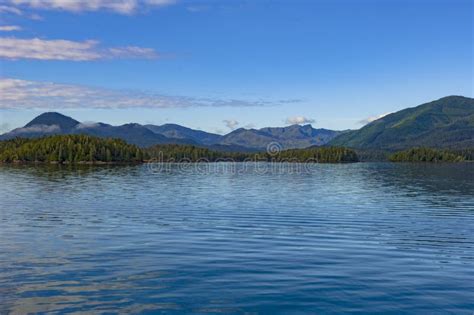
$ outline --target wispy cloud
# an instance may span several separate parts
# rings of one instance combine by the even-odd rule
[[[357,123],[364,125],[365,125],[374,121],[382,118],[394,112],[388,112],[377,116],[371,116],[361,120]]]
[[[176,0],[5,0],[17,9],[22,8],[27,8],[41,10],[57,10],[73,12],[81,12],[105,10],[120,14],[133,14],[139,11],[169,5],[176,3]]]
[[[303,99],[287,99],[283,100],[280,100],[280,103],[283,104],[293,104],[300,103],[304,101]]]
[[[15,7],[11,6],[4,5],[0,5],[0,13],[9,14],[19,15],[23,15],[23,12],[19,9]]]
[[[0,123],[0,133],[2,133],[10,130],[11,128],[10,124],[8,123]]]
[[[6,15],[6,14],[20,16],[28,18],[34,20],[42,20],[43,18],[39,15],[35,13],[31,14],[25,14],[25,12],[16,7],[12,6],[4,5],[0,5],[0,13]]]
[[[61,60],[80,61],[88,61],[115,58],[146,58],[144,59],[156,58],[160,55],[153,49],[133,46],[105,48],[100,46],[99,42],[94,40],[78,41],[62,40],[48,40],[36,38],[28,39],[23,39],[12,37],[4,37],[0,39],[0,58],[13,59]]]
[[[45,133],[52,133],[60,131],[60,126],[58,125],[35,125],[33,126],[27,127],[14,129],[11,133],[14,134],[35,133],[40,133],[38,132]]]
[[[95,122],[84,122],[75,126],[76,129],[84,129],[95,128],[99,126],[100,126],[100,124]]]
[[[98,88],[78,85],[65,84],[61,84],[49,82],[31,81],[17,79],[5,78],[0,80],[0,109],[56,109],[79,108],[173,108],[204,107],[234,106],[241,107],[270,105],[270,102],[263,101],[229,100],[223,99],[201,98],[182,96],[171,96],[139,91],[128,91]]]
[[[14,25],[2,25],[1,27],[0,25],[0,30],[1,32],[5,32],[18,31],[22,29],[20,26]]]
[[[239,124],[239,122],[235,120],[231,119],[227,120],[223,120],[223,122],[227,128],[232,129],[230,130],[234,130]]]
[[[310,124],[315,122],[315,120],[313,119],[308,118],[304,116],[296,116],[292,117],[288,117],[285,122],[287,123],[285,124],[292,124],[290,125],[297,124]]]
[[[209,10],[210,6],[208,5],[190,5],[186,7],[186,11],[187,10],[191,12],[200,12]]]
[[[131,58],[129,57],[138,58],[142,58],[151,59],[158,58],[159,55],[154,49],[134,46],[128,46],[124,47],[109,48],[104,51],[111,57],[120,58]]]

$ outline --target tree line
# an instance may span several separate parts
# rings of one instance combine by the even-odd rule
[[[343,147],[309,147],[311,148],[299,149],[292,149],[280,151],[278,154],[264,153],[263,158],[269,161],[284,162],[286,161],[291,162],[304,162],[327,163],[343,163],[358,162],[359,160],[357,153],[354,150]]]
[[[467,149],[461,150],[453,150],[441,149],[427,148],[421,147],[423,148],[413,148],[406,150],[397,152],[393,154],[388,159],[393,162],[455,162],[470,161],[474,160],[474,150]]]
[[[155,160],[159,160],[165,162],[178,162],[183,161],[196,162],[204,160],[206,161],[213,162],[226,159],[231,159],[234,161],[243,161],[251,156],[249,153],[225,152],[217,151],[206,148],[190,145],[164,144],[156,145],[144,149],[144,151],[149,158]]]
[[[184,161],[191,162],[206,161],[210,162],[223,161],[250,161],[299,162],[332,163],[358,162],[358,157],[355,151],[341,147],[315,147],[304,149],[294,149],[275,152],[248,153],[226,152],[216,151],[201,147],[190,145],[178,145],[174,144],[158,145],[143,149],[119,139],[103,138],[85,135],[56,135],[40,138],[29,139],[19,138],[10,140],[0,141],[0,162],[4,163],[23,162],[75,163],[104,162],[114,163],[119,162],[142,162],[148,160],[157,160],[165,162],[179,162]]]
[[[268,152],[252,153],[243,153],[214,151],[209,149],[190,145],[177,145],[170,144],[166,145],[156,145],[144,150],[150,158],[166,162],[174,162],[187,161],[191,162],[206,161],[212,162],[229,160],[234,161],[256,161],[295,162],[335,163],[353,162],[357,162],[358,158],[355,151],[341,147],[317,147],[302,149],[283,150],[275,153]]]
[[[0,162],[6,163],[17,162],[46,162],[69,163],[96,162],[140,162],[144,160],[144,154],[142,150],[135,145],[131,145],[120,139],[99,138],[85,135],[58,135],[41,138],[31,139],[24,139],[20,138],[4,141],[0,141]]]
[[[420,147],[397,152],[391,154],[384,152],[370,152],[366,155],[362,150],[362,158],[359,156],[360,152],[343,147],[314,147],[302,149],[292,149],[273,152],[248,153],[242,152],[222,152],[196,146],[171,144],[157,145],[143,149],[119,139],[103,138],[85,135],[57,135],[32,139],[18,138],[10,140],[0,141],[0,163],[29,162],[72,163],[105,162],[109,163],[128,162],[142,162],[148,160],[157,160],[165,162],[179,162],[183,161],[192,162],[206,161],[210,162],[225,161],[263,161],[286,162],[343,163],[364,161],[366,156],[388,157],[389,161],[396,162],[451,162],[474,161],[474,149],[439,149]]]

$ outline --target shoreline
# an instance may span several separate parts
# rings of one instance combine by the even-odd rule
[[[151,164],[206,164],[229,163],[233,163],[242,164],[251,162],[252,163],[264,163],[287,164],[356,164],[360,163],[364,164],[369,163],[405,164],[419,164],[428,165],[451,164],[469,164],[474,163],[474,161],[467,160],[461,161],[440,161],[436,162],[404,161],[354,161],[335,162],[293,161],[281,161],[277,160],[273,161],[257,161],[259,160],[235,161],[224,160],[218,161],[187,161],[189,160],[181,161],[163,161],[143,160],[145,161],[116,162],[94,161],[95,162],[84,161],[71,163],[67,162],[49,161],[51,162],[35,161],[24,161],[0,162],[0,165],[29,165],[48,166],[52,165],[67,166],[97,166],[120,165],[126,166],[130,165]]]

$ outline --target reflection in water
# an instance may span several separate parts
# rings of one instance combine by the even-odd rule
[[[371,164],[369,176],[380,182],[385,186],[396,186],[393,188],[403,189],[408,196],[415,194],[424,194],[428,193],[436,197],[443,197],[438,194],[451,194],[471,196],[474,194],[474,169],[474,163],[451,163],[437,165],[427,163],[399,164],[382,163],[378,164]],[[445,198],[447,201],[451,198]]]
[[[0,166],[0,313],[71,312],[107,313],[116,310],[133,313],[182,312],[206,313],[279,312],[413,312],[470,313],[474,306],[474,196],[474,164],[449,164],[441,165],[369,163],[344,165],[311,165],[301,173],[274,173],[251,167],[222,168],[205,172],[173,166],[165,172],[157,172],[145,165],[125,166],[38,167],[29,166]]]

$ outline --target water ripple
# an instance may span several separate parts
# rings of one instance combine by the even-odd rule
[[[128,313],[327,313],[354,312],[401,313],[473,313],[474,303],[474,164],[442,165],[380,164],[326,165],[306,166],[310,172],[286,174],[259,173],[256,169],[248,168],[235,171],[183,172],[173,167],[162,173],[152,172],[145,166],[107,167],[0,167],[0,313],[113,313],[118,311]]]

